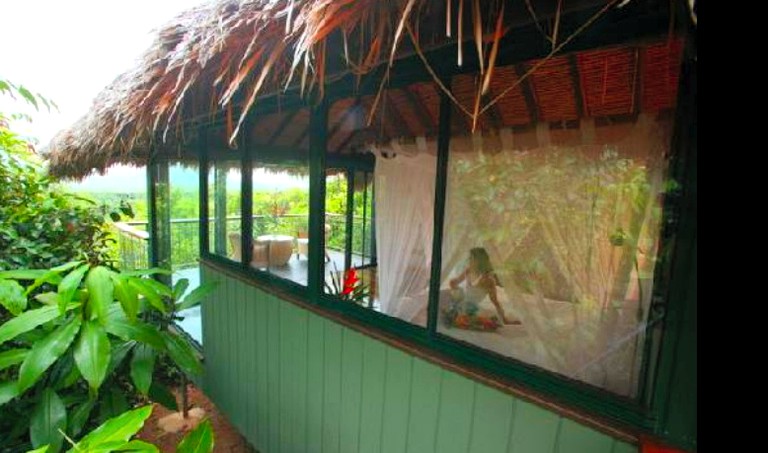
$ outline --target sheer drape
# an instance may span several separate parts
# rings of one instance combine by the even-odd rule
[[[414,144],[409,152],[399,152],[389,158],[378,151],[375,170],[376,240],[378,267],[378,289],[382,312],[411,322],[426,305],[431,261],[435,170],[435,156],[416,149]]]
[[[495,333],[469,334],[452,329],[445,331],[472,343],[622,394],[634,394],[650,298],[647,282],[651,280],[660,216],[659,195],[662,189],[663,159],[669,139],[665,125],[642,117],[636,123],[596,128],[585,120],[581,128],[553,139],[546,128],[537,130],[539,148],[514,152],[513,137],[501,134],[477,138],[453,138],[451,147],[443,256],[443,283],[465,268],[469,248],[485,247],[503,286],[497,289],[507,314],[522,319],[522,327],[505,326]],[[524,329],[523,339],[515,341],[511,332]]]
[[[448,178],[441,287],[447,290],[448,280],[466,268],[469,249],[485,247],[502,285],[496,289],[508,316],[520,318],[522,326],[504,326],[496,332],[478,333],[440,327],[441,331],[477,345],[628,396],[634,394],[646,327],[661,208],[659,203],[669,139],[669,123],[641,116],[636,122],[596,127],[585,119],[578,130],[550,131],[546,124],[533,131],[535,147],[520,151],[510,130],[452,139]],[[433,222],[436,157],[421,143],[377,152],[375,175],[379,299],[383,313],[424,324],[428,292]],[[495,311],[487,299],[483,305],[493,315]]]

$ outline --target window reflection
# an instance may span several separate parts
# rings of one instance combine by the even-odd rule
[[[255,163],[252,176],[253,188],[252,210],[253,214],[253,246],[251,266],[279,277],[303,285],[307,285],[309,235],[308,231],[309,201],[309,188],[308,167],[299,165],[288,167],[269,166]]]
[[[209,167],[208,180],[208,211],[209,233],[209,252],[237,262],[241,262],[241,245],[240,241],[241,219],[241,179],[240,160],[213,161]]]
[[[485,114],[476,133],[456,126],[451,140],[442,256],[439,331],[460,340],[628,396],[635,395],[650,316],[651,285],[659,244],[661,214],[672,127],[668,98],[674,95],[675,76],[663,82],[632,75],[644,70],[676,72],[675,46],[660,54],[657,47],[587,52],[552,60],[520,87],[518,100],[524,101],[526,90],[536,103],[516,112],[499,103],[496,118]],[[477,78],[461,76],[453,80],[456,93],[476,93]],[[501,79],[516,82],[515,73],[500,68]],[[525,127],[519,125],[522,117],[539,119]],[[635,93],[643,93],[643,103],[636,104]],[[635,51],[644,55],[640,60],[632,58]]]

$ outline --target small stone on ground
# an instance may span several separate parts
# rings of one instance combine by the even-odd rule
[[[250,447],[247,442],[201,391],[192,385],[188,385],[189,412],[186,420],[177,412],[173,412],[158,404],[153,404],[154,409],[152,415],[145,423],[137,438],[155,444],[163,453],[172,453],[176,451],[176,447],[185,434],[206,417],[210,418],[213,427],[215,443],[214,452],[231,453],[255,453],[255,450]],[[181,401],[179,389],[173,391],[177,401]]]

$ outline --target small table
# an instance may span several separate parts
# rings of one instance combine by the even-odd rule
[[[268,261],[269,266],[285,266],[288,262],[293,252],[294,237],[287,235],[263,235],[255,238],[254,243],[254,261]]]

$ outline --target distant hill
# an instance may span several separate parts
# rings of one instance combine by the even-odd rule
[[[66,184],[72,191],[92,193],[112,193],[121,194],[146,192],[146,169],[119,165],[109,169],[105,175],[92,175],[80,182]],[[293,188],[308,188],[308,178],[268,173],[257,170],[254,176],[254,191],[267,190],[279,190]],[[196,191],[198,187],[198,173],[196,168],[184,168],[178,165],[170,168],[171,187],[181,188],[185,190]],[[240,175],[230,171],[227,179],[228,186],[233,189],[240,188]]]

